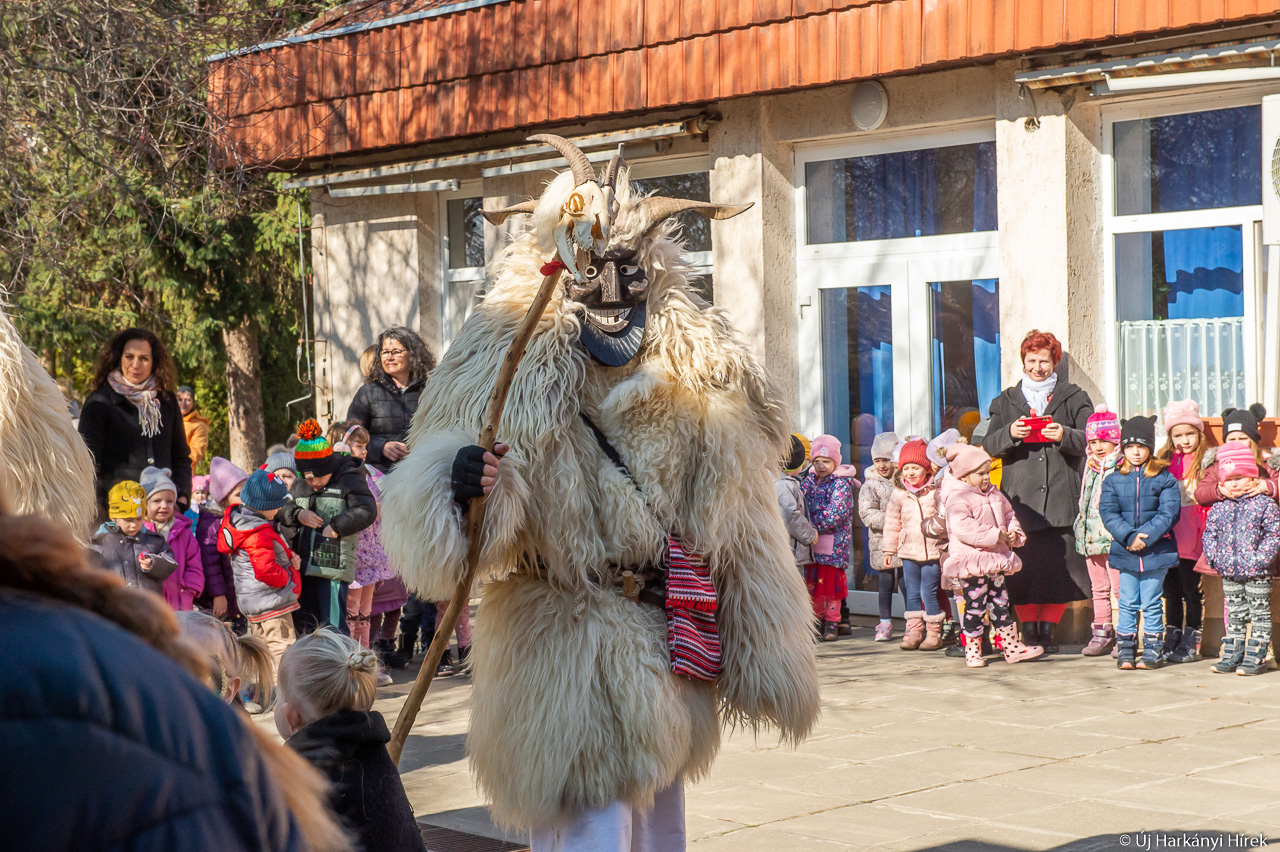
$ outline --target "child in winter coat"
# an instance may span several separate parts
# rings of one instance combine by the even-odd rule
[[[226,623],[208,613],[194,611],[178,613],[178,623],[183,636],[207,656],[212,679],[220,696],[230,705],[242,707],[242,687],[266,699],[274,694],[274,662],[270,650],[263,639],[254,635],[237,636]]]
[[[316,421],[308,420],[298,428],[300,439],[293,451],[300,476],[290,490],[293,500],[281,508],[280,519],[292,536],[304,566],[299,628],[305,633],[327,623],[348,635],[347,600],[349,585],[355,578],[355,553],[359,533],[377,520],[377,504],[368,486],[363,463],[349,454],[335,454]]]
[[[925,534],[925,524],[937,511],[932,470],[923,439],[906,442],[900,449],[894,492],[886,511],[883,538],[883,570],[891,570],[895,556],[901,558],[906,604],[907,629],[900,647],[905,650],[935,650],[942,647],[942,623],[946,617],[937,600],[941,577],[941,547],[938,540]]]
[[[1143,614],[1143,639],[1142,658],[1136,662],[1138,669],[1156,669],[1163,665],[1164,632],[1162,594],[1165,573],[1177,564],[1178,551],[1171,532],[1181,510],[1180,491],[1177,480],[1153,454],[1155,439],[1155,417],[1135,417],[1123,423],[1120,443],[1123,459],[1114,472],[1103,481],[1098,513],[1113,539],[1108,565],[1120,572],[1119,616],[1117,634],[1117,667],[1126,671],[1135,668],[1138,612]]]
[[[209,500],[209,477],[205,475],[197,475],[192,477],[192,489],[190,507],[183,513],[194,525],[198,518],[200,508]]]
[[[228,509],[239,504],[241,490],[249,475],[225,458],[213,457],[210,466],[210,501],[201,507],[195,526],[195,536],[200,547],[202,563],[204,567],[204,590],[195,602],[198,607],[229,623],[236,625],[236,630],[241,633],[245,628],[244,620],[236,604],[234,579],[229,555],[220,552],[218,545],[223,517]]]
[[[837,469],[841,464],[842,443],[835,436],[823,434],[811,441],[811,469],[800,485],[811,522],[817,533],[812,547],[814,560],[805,569],[806,584],[811,595],[815,616],[821,624],[822,641],[835,641],[838,637],[840,602],[847,597],[847,570],[852,537],[852,519],[857,501],[852,483],[848,478],[837,475]]]
[[[1196,401],[1173,401],[1164,408],[1162,418],[1167,438],[1157,457],[1168,462],[1170,472],[1180,483],[1181,511],[1173,531],[1179,554],[1179,564],[1166,575],[1164,590],[1166,629],[1165,653],[1169,662],[1176,663],[1198,660],[1203,612],[1200,577],[1195,568],[1202,554],[1201,542],[1207,511],[1195,502],[1195,491],[1201,477],[1207,446],[1203,431],[1204,426]]]
[[[1203,554],[1208,567],[1221,576],[1227,612],[1227,621],[1220,661],[1211,667],[1214,672],[1256,675],[1265,671],[1265,660],[1271,636],[1271,589],[1280,547],[1280,509],[1274,500],[1263,494],[1251,494],[1260,474],[1253,453],[1243,443],[1231,442],[1218,449],[1216,462],[1220,481],[1226,492],[1240,495],[1218,501],[1209,512],[1203,537]],[[1245,637],[1246,621],[1253,624],[1247,643]]]
[[[888,569],[884,568],[883,543],[885,515],[894,490],[893,478],[896,471],[893,455],[898,443],[898,436],[891,431],[875,435],[871,445],[873,467],[866,472],[865,481],[859,492],[858,503],[859,516],[868,533],[869,564],[878,574],[878,596],[879,622],[875,630],[874,641],[881,642],[891,641],[893,637],[892,620],[892,600],[897,574],[901,564],[899,559]]]
[[[141,472],[140,482],[147,496],[146,510],[147,528],[165,537],[178,568],[163,582],[162,594],[174,612],[191,611],[194,607],[194,601],[204,588],[204,568],[197,541],[192,531],[192,521],[183,514],[175,514],[177,502],[177,487],[172,481],[169,469],[147,467]]]
[[[1079,512],[1073,526],[1077,552],[1085,556],[1090,579],[1093,607],[1092,637],[1081,652],[1086,656],[1103,656],[1113,648],[1115,639],[1111,597],[1119,588],[1119,572],[1109,567],[1108,560],[1112,539],[1100,516],[1099,505],[1103,483],[1120,461],[1119,445],[1121,429],[1118,417],[1101,405],[1087,420],[1086,431],[1088,453],[1079,502]]]
[[[1268,459],[1262,454],[1261,445],[1260,421],[1266,417],[1266,409],[1257,403],[1246,409],[1225,409],[1222,415],[1224,443],[1237,442],[1246,444],[1252,451],[1259,470],[1258,480],[1250,489],[1253,494],[1265,494],[1275,500],[1280,492],[1280,462],[1274,456]],[[1202,475],[1194,490],[1195,499],[1201,506],[1210,507],[1222,499],[1231,499],[1222,485],[1216,463],[1216,453],[1212,450],[1207,450],[1203,459]]]
[[[783,520],[791,539],[792,548],[797,565],[802,575],[806,566],[812,562],[812,546],[817,536],[817,531],[808,519],[807,506],[800,485],[800,479],[809,460],[810,446],[808,439],[798,433],[792,433],[790,455],[783,461],[781,470],[775,473],[775,490]]]
[[[1025,543],[1026,538],[1007,498],[990,483],[991,457],[979,447],[956,443],[947,450],[949,491],[945,503],[945,523],[949,544],[945,573],[962,585],[965,605],[963,619],[966,665],[970,667],[984,667],[982,644],[984,617],[988,615],[1006,662],[1015,663],[1042,656],[1043,647],[1024,645],[1019,638],[1010,607],[1004,577],[1021,569],[1021,562],[1012,549]]]
[[[223,517],[218,547],[221,553],[230,554],[239,608],[248,619],[250,632],[264,639],[277,663],[297,638],[291,614],[299,608],[298,600],[301,583],[299,572],[300,560],[270,523],[285,503],[287,491],[281,482],[258,470],[243,485],[240,504],[229,509]]]
[[[287,744],[328,776],[332,786],[330,805],[358,840],[358,848],[383,852],[426,852],[422,837],[396,767],[386,748],[391,735],[381,714],[373,709],[378,664],[376,655],[350,638],[325,627],[301,639],[286,653],[279,670],[279,694],[275,714],[276,728]]]
[[[178,568],[164,537],[145,528],[145,507],[146,495],[140,484],[134,481],[122,481],[113,486],[108,493],[108,521],[92,539],[91,546],[101,559],[103,566],[121,576],[129,587],[149,590],[163,596],[163,583]]]

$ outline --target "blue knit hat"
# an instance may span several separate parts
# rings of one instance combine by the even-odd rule
[[[256,470],[245,483],[241,493],[241,502],[247,508],[259,511],[267,511],[281,508],[284,504],[288,491],[284,484],[263,470]]]

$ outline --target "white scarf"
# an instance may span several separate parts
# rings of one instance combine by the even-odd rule
[[[1049,401],[1058,381],[1056,372],[1050,374],[1045,380],[1037,382],[1025,375],[1021,382],[1021,388],[1024,398],[1032,410],[1033,415],[1042,416],[1049,405]]]

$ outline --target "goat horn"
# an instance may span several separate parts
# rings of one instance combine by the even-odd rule
[[[509,216],[517,214],[532,214],[538,204],[535,199],[497,210],[481,210],[482,216],[493,225],[500,226]]]
[[[608,164],[601,187],[614,187],[621,168],[625,166],[626,162],[622,154],[622,145],[619,145],[619,150],[611,158]]]
[[[577,186],[596,181],[595,171],[585,154],[570,141],[562,137],[550,134],[539,134],[528,137],[527,141],[549,145],[559,152],[568,161]]]
[[[664,220],[687,210],[694,210],[708,219],[721,220],[732,218],[752,207],[753,203],[742,205],[725,205],[691,200],[657,196],[644,198],[637,206],[645,223],[640,232],[646,232]]]

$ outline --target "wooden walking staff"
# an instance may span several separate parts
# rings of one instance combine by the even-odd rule
[[[398,764],[405,742],[464,607],[469,605],[470,595],[478,565],[482,539],[481,533],[486,511],[486,498],[478,497],[470,501],[467,519],[469,546],[465,570],[425,656],[410,692],[397,719],[388,748],[393,761]],[[505,403],[519,364],[535,329],[551,298],[564,267],[558,260],[543,266],[544,279],[501,364],[490,396],[477,444],[489,452],[493,451]]]

